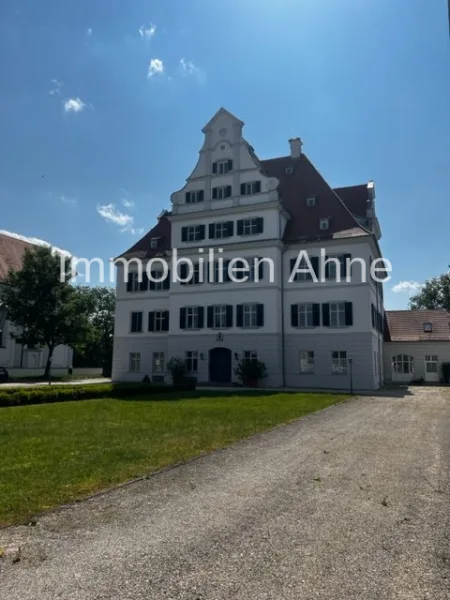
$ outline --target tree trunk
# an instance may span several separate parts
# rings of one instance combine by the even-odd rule
[[[50,375],[52,358],[54,349],[54,346],[48,346],[49,352],[47,359],[46,365],[45,367],[44,378],[50,380]]]

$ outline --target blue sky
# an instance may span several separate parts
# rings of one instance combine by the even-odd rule
[[[181,186],[195,164],[202,139],[201,128],[221,105],[246,122],[245,134],[261,159],[288,154],[288,138],[299,134],[304,142],[304,150],[332,186],[342,186],[376,180],[377,209],[383,231],[382,250],[394,266],[392,281],[386,285],[387,308],[406,308],[410,283],[402,284],[406,291],[394,292],[391,288],[402,282],[420,282],[446,271],[450,262],[450,44],[446,0],[222,0],[109,1],[79,0],[76,4],[62,0],[3,0],[0,12],[1,93],[0,180],[1,228],[44,239],[79,256],[115,257],[139,238],[139,229],[149,230],[161,208],[169,208],[170,194]]]

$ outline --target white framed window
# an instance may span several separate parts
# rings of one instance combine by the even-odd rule
[[[338,303],[330,303],[329,307],[330,313],[330,327],[343,327],[346,325],[345,302],[340,302]]]
[[[255,219],[244,219],[242,222],[242,235],[254,235],[258,233],[258,227],[257,220]]]
[[[202,190],[195,190],[186,193],[186,203],[193,204],[203,202],[204,198],[204,191]]]
[[[314,351],[303,350],[299,352],[299,367],[300,373],[314,373]]]
[[[143,313],[141,312],[131,312],[130,327],[130,331],[133,333],[137,333],[142,332],[143,317]]]
[[[328,230],[329,228],[329,218],[321,218],[319,223],[320,225],[320,230]]]
[[[337,276],[337,270],[338,266],[336,263],[336,258],[340,266],[340,276],[342,281],[347,273],[347,266],[346,262],[350,255],[341,254],[343,255],[331,255],[326,257],[327,261],[325,267],[326,273],[326,277],[329,279],[336,280]]]
[[[216,161],[213,165],[213,173],[216,174],[225,174],[233,170],[233,161],[230,159],[224,159],[222,160]]]
[[[150,290],[153,291],[163,291],[164,289],[164,285],[165,281],[162,279],[163,273],[162,271],[152,271],[151,274],[152,278],[149,283],[150,285]]]
[[[401,354],[393,357],[392,364],[394,372],[402,374],[410,374],[414,373],[414,360],[413,356]]]
[[[231,197],[232,193],[232,187],[229,185],[225,186],[213,187],[213,199],[216,200],[220,200],[225,199]]]
[[[203,272],[201,272],[200,265],[199,263],[193,263],[193,268],[192,277],[187,281],[182,283],[182,285],[196,285],[204,282],[204,278],[199,276],[202,274],[203,276]],[[181,276],[186,277],[187,277],[188,273],[186,269],[186,274]],[[202,270],[204,266],[205,265],[202,265]]]
[[[131,272],[128,276],[128,284],[127,289],[132,292],[136,292],[140,291],[139,273],[135,272]]]
[[[305,328],[314,326],[313,313],[313,303],[302,303],[297,305],[298,315],[298,327],[302,327]]]
[[[426,372],[429,373],[437,373],[439,372],[438,365],[438,356],[436,355],[426,355],[425,358],[425,362]]]
[[[186,369],[188,373],[197,373],[198,369],[198,352],[196,351],[187,351],[185,354],[185,359]]]
[[[214,224],[213,233],[214,239],[220,239],[224,238],[229,237],[229,227],[227,222],[220,222]]]
[[[187,307],[186,310],[186,329],[198,329],[199,327],[199,307],[195,306],[196,307]]]
[[[347,351],[332,351],[332,373],[339,374],[347,374]]]
[[[163,373],[164,371],[164,353],[162,352],[153,352],[152,369],[153,373]]]
[[[244,362],[249,363],[254,363],[258,361],[258,355],[256,351],[250,350],[246,350],[248,351],[244,351]]]
[[[308,207],[312,207],[315,206],[316,202],[316,197],[314,196],[310,196],[306,198],[306,204]]]
[[[154,331],[159,332],[160,332],[164,331],[165,319],[165,313],[162,311],[155,311],[154,314]]]
[[[424,332],[431,333],[433,331],[432,327],[432,323],[430,322],[426,322],[424,323],[423,324],[423,328]]]
[[[158,247],[159,238],[151,238],[150,243],[150,247],[153,248],[153,249]]]
[[[213,308],[213,327],[216,328],[222,329],[227,327],[227,309],[226,305],[214,305]]]
[[[140,371],[141,355],[140,353],[135,352],[129,354],[129,371],[135,373],[139,373]]]
[[[187,241],[189,242],[198,241],[202,239],[203,239],[202,232],[202,228],[199,224],[198,226],[190,226],[186,227],[186,233]]]
[[[291,175],[293,172],[293,167],[285,167],[285,175]]]
[[[249,304],[243,304],[243,327],[257,327],[257,307],[258,307],[257,303],[253,303]]]
[[[251,182],[242,183],[241,186],[241,195],[251,195],[256,194],[261,192],[261,182],[259,181],[253,181]]]

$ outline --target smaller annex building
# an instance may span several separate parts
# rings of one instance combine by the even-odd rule
[[[400,310],[398,311],[385,311],[384,360],[385,383],[407,383],[423,381],[430,383],[437,383],[441,381],[441,364],[450,361],[450,312],[443,310]]]

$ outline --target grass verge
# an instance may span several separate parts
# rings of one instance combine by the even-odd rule
[[[225,446],[280,424],[288,422],[346,399],[344,395],[296,393],[264,394],[260,393],[224,394],[197,392],[198,397],[189,399],[149,401],[120,399],[104,399],[6,408],[0,409],[0,524],[4,525],[24,520],[38,512],[84,497],[94,492]]]

